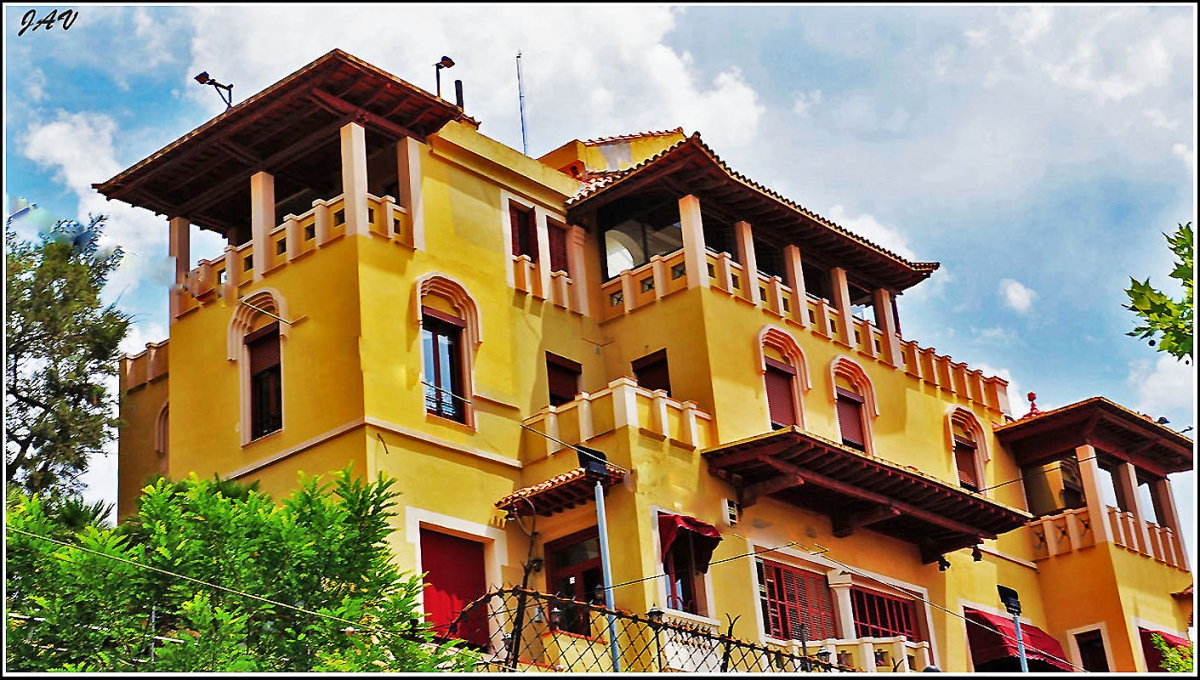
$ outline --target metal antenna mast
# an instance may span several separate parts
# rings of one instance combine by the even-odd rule
[[[523,89],[523,83],[521,63],[521,53],[519,50],[516,59],[519,97],[521,131],[522,135],[523,153],[528,156],[528,148],[525,119],[525,109]]]

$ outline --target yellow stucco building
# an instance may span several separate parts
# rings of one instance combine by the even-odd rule
[[[463,109],[342,52],[334,50],[96,187],[109,198],[149,209],[167,218],[176,275],[170,294],[170,338],[122,362],[119,514],[133,512],[140,487],[154,472],[259,481],[273,496],[289,493],[300,471],[318,475],[343,468],[395,477],[401,494],[391,542],[398,565],[428,575],[423,608],[443,632],[462,605],[489,589],[525,582],[533,589],[590,601],[601,578],[593,484],[573,447],[586,446],[607,456],[603,485],[616,607],[714,631],[740,616],[734,636],[773,648],[811,652],[869,671],[1014,669],[1011,622],[996,592],[999,584],[1019,591],[1031,667],[1146,671],[1149,631],[1183,637],[1191,611],[1191,576],[1167,475],[1193,467],[1191,440],[1100,397],[1014,420],[1004,383],[902,335],[895,298],[936,271],[937,262],[909,262],[729,169],[697,135],[675,130],[568,143],[536,160],[484,136]],[[229,242],[222,258],[197,261],[188,254],[191,225],[221,233]],[[575,635],[581,646],[606,644],[569,621],[539,622],[547,635]],[[683,657],[659,656],[659,667],[696,671]],[[523,657],[524,669],[555,665]]]

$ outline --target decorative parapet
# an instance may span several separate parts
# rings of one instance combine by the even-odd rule
[[[690,401],[679,401],[666,396],[665,390],[652,391],[638,385],[633,379],[621,377],[610,382],[606,388],[592,393],[580,393],[571,401],[558,406],[545,407],[524,420],[526,426],[569,445],[579,444],[622,427],[635,427],[642,433],[669,440],[673,445],[692,450],[698,450],[716,443],[715,425],[712,416]],[[562,450],[564,446],[546,437],[529,437],[525,443],[523,461],[537,460]]]
[[[199,261],[197,266],[186,273],[183,284],[171,290],[173,314],[176,318],[222,297],[237,299],[238,290],[254,281],[256,271],[261,279],[270,276],[293,262],[346,235],[345,198],[341,195],[328,200],[314,200],[312,209],[300,215],[287,214],[282,223],[274,227],[267,236],[267,253],[257,253],[252,240],[236,247],[228,246],[223,257]],[[409,248],[413,247],[410,221],[407,211],[390,196],[378,197],[367,193],[368,211],[368,236],[384,238]]]
[[[1169,527],[1161,526],[1153,522],[1143,521],[1150,544],[1146,545],[1133,513],[1109,506],[1104,508],[1104,517],[1099,520],[1106,523],[1112,542],[1132,552],[1141,554],[1162,563],[1184,571],[1189,571],[1181,537]],[[1067,509],[1057,514],[1038,518],[1028,523],[1031,533],[1035,562],[1093,547],[1097,542],[1097,536],[1092,524],[1095,520],[1087,508]]]
[[[916,342],[898,339],[899,355],[894,362],[889,361],[886,337],[880,328],[866,319],[850,317],[849,349],[890,369],[905,371],[908,375],[956,396],[995,411],[1010,414],[1006,380],[995,376],[988,376],[929,348],[920,347]],[[845,346],[839,339],[842,324],[846,322],[830,301],[807,294],[802,299],[779,277],[757,272],[751,281],[743,267],[728,254],[706,251],[709,288],[759,308],[766,314],[808,331],[819,338]],[[626,270],[601,286],[602,299],[601,323],[647,307],[667,296],[687,289],[684,248],[671,253],[653,256],[650,262],[638,268]],[[751,286],[757,286],[757,296],[751,290]]]
[[[149,383],[165,378],[168,374],[169,344],[169,339],[157,343],[151,342],[147,343],[144,350],[134,355],[123,355],[120,360],[120,391],[127,392],[139,388]]]

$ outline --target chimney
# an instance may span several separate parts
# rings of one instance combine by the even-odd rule
[[[462,80],[455,80],[456,105],[461,111],[464,107],[463,98],[463,87]]]

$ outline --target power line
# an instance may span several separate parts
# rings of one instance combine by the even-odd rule
[[[623,473],[628,473],[629,470],[576,445],[569,444],[546,433],[537,430],[523,423],[518,421],[518,425],[527,430],[540,435],[560,445],[573,450],[580,454],[618,469]],[[455,399],[462,401],[469,405],[473,405],[472,399],[454,393],[450,390],[422,380],[421,384],[448,395]]]
[[[933,602],[919,595],[893,585],[833,558],[828,556],[828,550],[822,553],[809,553],[819,555],[842,568],[862,577],[891,589],[895,592],[919,600],[927,605],[940,610],[974,625],[978,626],[995,633],[1014,644],[1018,643],[1017,639],[987,625],[970,619],[965,616]],[[1082,672],[1089,672],[1085,668],[1076,665],[1065,659],[1060,658],[1042,649],[1037,649],[1039,653],[1068,665]]]
[[[360,629],[361,623],[333,615],[315,611],[213,583],[174,572],[151,565],[145,564],[49,537],[7,526],[6,530],[47,541],[61,546],[104,557],[119,562],[226,592],[310,615],[327,619],[341,623],[349,624],[349,632],[362,631],[396,636],[411,640],[411,635],[380,628],[366,627]],[[55,554],[56,558],[85,566],[66,557]],[[120,575],[110,570],[104,570],[115,575]]]

